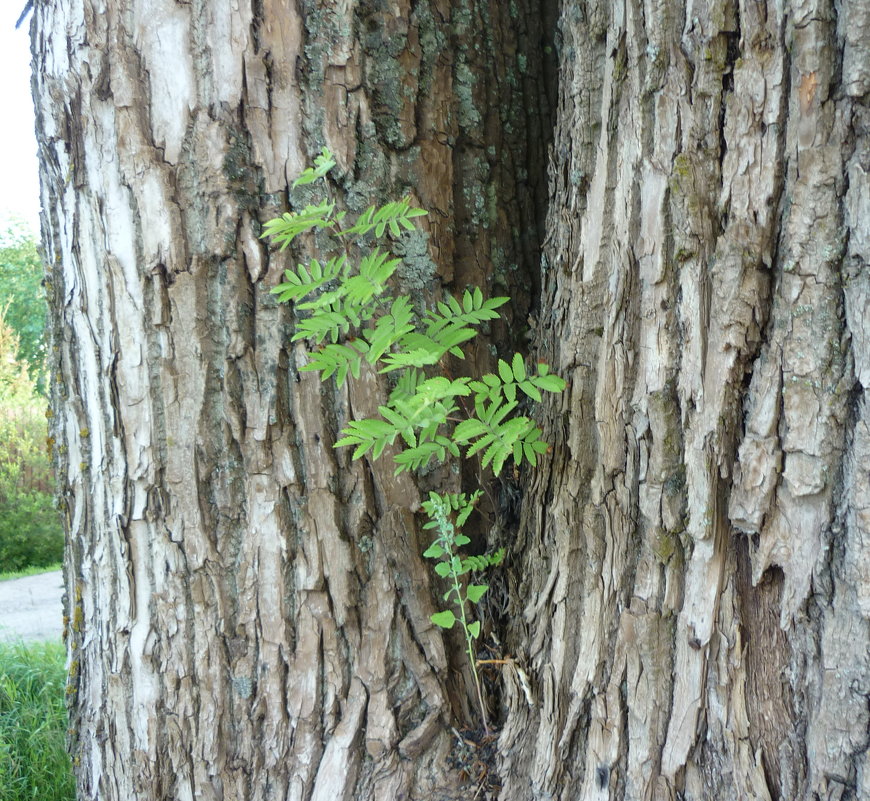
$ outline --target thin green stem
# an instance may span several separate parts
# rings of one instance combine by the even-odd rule
[[[486,735],[490,734],[478,671],[475,662],[475,656],[473,644],[474,639],[470,632],[465,609],[465,600],[463,596],[459,576],[454,567],[453,539],[455,532],[453,524],[446,520],[438,522],[443,526],[445,522],[449,529],[442,527],[442,531],[451,570],[451,576],[453,580],[453,590],[455,594],[455,604],[459,607],[460,619],[466,641],[466,651],[473,676],[482,721]]]

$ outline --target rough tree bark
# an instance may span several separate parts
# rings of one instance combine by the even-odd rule
[[[505,605],[506,646],[527,674],[533,694],[527,699],[516,671],[505,671],[507,716],[498,746],[505,799],[870,799],[868,700],[870,693],[870,412],[865,395],[870,369],[867,314],[870,302],[870,8],[866,2],[629,2],[566,3],[561,19],[561,71],[538,341],[543,352],[572,383],[572,392],[548,412],[555,450],[548,468],[533,475],[526,498]]]
[[[449,472],[397,483],[386,465],[354,465],[330,447],[341,421],[373,407],[379,388],[370,380],[341,395],[296,370],[304,349],[288,345],[294,321],[267,296],[283,267],[256,238],[261,221],[288,207],[287,182],[327,143],[340,161],[334,190],[350,209],[409,190],[431,213],[425,234],[409,242],[403,287],[421,296],[473,282],[515,297],[509,325],[495,339],[521,341],[530,310],[537,349],[572,382],[569,394],[540,410],[555,448],[542,469],[521,476],[525,492],[517,526],[509,522],[514,495],[504,486],[500,525],[485,534],[511,551],[487,603],[488,646],[511,661],[488,679],[501,732],[494,757],[504,799],[853,799],[870,796],[867,748],[870,687],[870,433],[863,381],[869,381],[870,221],[870,8],[860,0],[565,1],[558,15],[553,3],[426,0],[204,2],[71,0],[37,4],[33,32],[49,280],[55,320],[54,425],[70,539],[67,567],[73,749],[82,799],[331,799],[455,798],[463,793],[449,725],[474,719],[454,647],[428,624],[433,592],[413,514],[422,487],[460,481]],[[556,125],[547,190],[545,157],[553,119]]]
[[[333,191],[351,211],[407,193],[430,213],[423,234],[405,239],[402,289],[421,297],[470,283],[515,296],[514,318],[524,321],[532,300],[546,196],[547,97],[537,95],[546,5],[391,1],[136,2],[73,0],[37,4],[32,28],[44,209],[43,227],[54,321],[54,431],[69,538],[67,565],[72,751],[82,800],[451,798],[461,792],[462,776],[446,761],[456,741],[448,723],[471,719],[460,651],[428,621],[437,597],[415,525],[420,490],[410,478],[394,479],[386,459],[371,470],[332,448],[340,424],[375,407],[381,390],[371,375],[344,394],[297,370],[305,347],[290,347],[293,319],[268,295],[286,265],[258,239],[261,222],[289,208],[288,184],[326,144],[339,159]]]

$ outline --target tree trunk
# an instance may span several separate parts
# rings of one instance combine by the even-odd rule
[[[870,667],[870,412],[864,390],[870,378],[870,180],[870,11],[866,2],[629,2],[566,3],[561,18],[561,70],[538,342],[542,352],[572,384],[568,394],[545,410],[554,451],[547,467],[531,476],[507,582],[504,643],[517,666],[504,672],[506,717],[498,747],[504,799],[870,799],[868,712]]]
[[[343,393],[297,369],[305,347],[290,345],[294,320],[269,294],[287,263],[258,240],[262,222],[303,201],[287,185],[326,144],[339,160],[332,190],[351,212],[407,193],[430,213],[422,234],[404,239],[402,290],[422,298],[472,283],[516,298],[511,319],[524,320],[533,301],[546,198],[547,96],[538,94],[546,4],[469,2],[453,9],[447,0],[376,2],[131,2],[37,3],[32,30],[44,208],[43,226],[54,318],[54,435],[58,443],[61,500],[68,526],[67,582],[72,748],[80,800],[317,799],[453,798],[463,794],[464,773],[447,761],[457,742],[449,724],[473,721],[460,647],[428,621],[442,590],[420,556],[427,545],[417,531],[418,485],[406,476],[395,480],[387,460],[368,467],[331,448],[341,424],[377,406],[382,388],[372,375]]]
[[[98,3],[37,3],[33,31],[47,254],[54,322],[53,422],[69,536],[67,565],[73,750],[81,799],[448,799],[498,791],[502,799],[856,799],[870,796],[870,520],[870,417],[863,391],[870,374],[870,272],[870,9],[861,1],[564,2],[557,29],[555,3],[424,0]],[[331,446],[347,415],[364,416],[383,390],[371,376],[342,393],[298,370],[305,348],[291,344],[293,316],[268,295],[286,264],[258,240],[261,222],[299,202],[287,185],[326,143],[339,159],[332,190],[350,211],[409,192],[430,213],[424,232],[405,247],[402,289],[425,298],[472,283],[514,298],[507,325],[492,332],[498,345],[521,348],[529,319],[537,350],[572,384],[564,397],[539,409],[554,448],[541,469],[520,475],[525,497],[515,526],[516,489],[505,481],[490,541],[510,551],[484,608],[489,655],[509,660],[486,676],[501,733],[494,753],[457,740],[450,728],[475,722],[459,646],[428,623],[440,589],[420,558],[419,492],[433,486],[473,489],[473,470],[395,480],[388,463],[357,464]],[[484,366],[492,356],[484,345],[468,361]],[[548,189],[544,161],[555,120]]]

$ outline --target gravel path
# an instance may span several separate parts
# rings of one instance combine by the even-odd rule
[[[55,571],[27,577],[0,582],[0,642],[18,639],[33,640],[41,640],[60,639],[62,634],[62,612],[63,580],[61,571]]]

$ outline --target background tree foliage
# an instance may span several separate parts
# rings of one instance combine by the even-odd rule
[[[46,321],[46,305],[42,288],[43,269],[37,249],[37,242],[32,232],[23,224],[10,222],[0,236],[0,309],[4,310],[5,323],[14,331],[18,339],[17,358],[26,365],[30,376],[36,380],[39,391],[43,393],[45,386],[44,366],[45,356],[44,332]]]
[[[2,236],[3,246],[0,250],[0,367],[0,572],[19,570],[31,566],[43,566],[59,562],[63,555],[63,534],[52,496],[53,482],[47,449],[52,443],[47,440],[46,403],[38,385],[44,380],[44,345],[45,305],[40,286],[42,270],[34,238],[21,227],[11,225]]]

